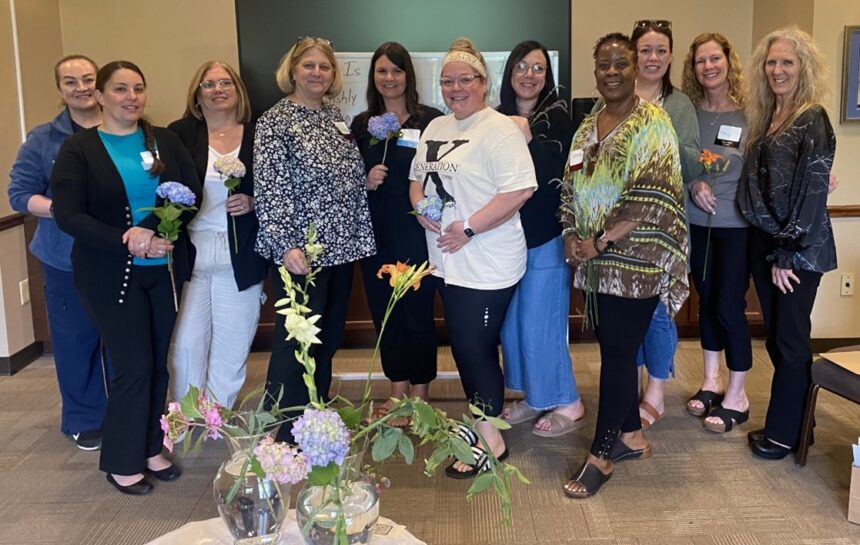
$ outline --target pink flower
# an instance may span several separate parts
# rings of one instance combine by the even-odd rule
[[[275,442],[271,436],[265,436],[254,449],[254,453],[266,474],[266,478],[282,484],[296,484],[306,478],[310,469],[305,457],[294,448],[283,442]]]
[[[219,410],[219,406],[211,406],[205,410],[204,415],[206,434],[206,438],[211,439],[220,439],[221,435],[219,432],[224,423]]]
[[[164,433],[163,440],[163,444],[166,449],[170,452],[172,452],[174,446],[173,442],[170,438],[169,431],[170,433],[170,426],[166,415],[162,415],[160,421],[161,428]]]

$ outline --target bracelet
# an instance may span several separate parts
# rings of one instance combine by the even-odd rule
[[[592,240],[592,244],[595,251],[597,255],[602,255],[606,248],[602,251],[599,249],[598,244],[597,245],[599,239],[597,238],[593,238]]]

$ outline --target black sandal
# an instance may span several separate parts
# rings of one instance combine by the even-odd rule
[[[745,423],[749,418],[749,409],[743,412],[725,408],[720,404],[707,416],[718,418],[722,421],[722,425],[702,421],[706,430],[717,433],[725,433],[731,431],[734,425],[739,425]]]
[[[459,480],[463,480],[472,478],[491,469],[491,466],[487,452],[476,446],[472,446],[471,449],[475,459],[475,464],[464,464],[470,468],[466,471],[460,471],[455,468],[457,460],[447,467],[445,472],[448,477]],[[504,461],[508,456],[508,451],[506,448],[503,453],[497,458],[498,463]]]
[[[469,427],[463,424],[459,424],[450,431],[451,435],[459,438],[465,442],[468,446],[473,447],[477,445],[479,441],[477,434]]]
[[[619,438],[615,440],[615,441],[610,451],[610,460],[614,463],[625,460],[642,459],[650,457],[652,454],[652,448],[650,442],[645,448],[639,449],[633,449],[628,446]]]
[[[576,492],[570,491],[566,486],[562,489],[567,496],[576,499],[581,499],[590,497],[597,493],[601,486],[611,478],[612,472],[605,474],[595,465],[587,462],[585,462],[575,474],[569,479],[568,483],[575,482],[583,486],[584,491],[580,492]]]
[[[690,397],[685,405],[686,411],[693,416],[702,417],[709,413],[712,408],[720,404],[724,398],[724,394],[717,393],[712,391],[708,391],[700,389],[697,393]],[[694,408],[689,405],[690,402],[695,400],[699,401],[703,404],[703,408]]]

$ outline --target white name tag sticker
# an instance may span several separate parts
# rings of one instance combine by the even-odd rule
[[[403,147],[407,147],[417,149],[419,143],[421,132],[419,129],[401,129],[401,137],[397,141],[397,145]]]
[[[349,136],[351,134],[350,130],[348,126],[345,122],[341,121],[335,121],[334,123],[336,127],[341,134],[345,136]]]
[[[721,125],[717,137],[720,140],[734,142],[740,142],[741,137],[743,128],[729,125]]]
[[[569,170],[574,171],[581,169],[583,165],[584,153],[582,149],[578,149],[576,150],[572,150],[569,155]]]
[[[141,165],[144,170],[148,170],[151,169],[154,163],[154,157],[150,151],[140,152],[141,161]]]

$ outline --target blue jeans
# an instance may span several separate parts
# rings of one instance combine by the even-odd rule
[[[568,327],[570,268],[564,261],[562,238],[558,237],[542,245],[528,250],[526,272],[513,295],[501,332],[506,386],[511,389],[525,392],[525,401],[532,409],[545,410],[575,402],[580,398],[573,373],[568,341]]]
[[[678,338],[677,329],[673,320],[669,317],[667,309],[664,304],[658,303],[653,315],[644,339],[639,349],[637,357],[637,366],[646,365],[649,376],[657,379],[668,380],[670,373],[674,378],[674,359]]]
[[[62,402],[61,430],[65,434],[70,435],[84,431],[98,430],[102,428],[106,407],[105,370],[102,359],[100,336],[83,306],[73,284],[71,272],[58,269],[42,263],[48,320],[53,348],[55,365]]]

